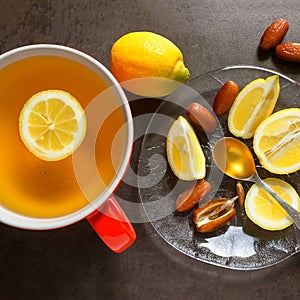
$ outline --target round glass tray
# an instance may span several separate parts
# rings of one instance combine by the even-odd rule
[[[165,241],[181,252],[200,261],[232,269],[242,269],[249,270],[267,267],[278,263],[300,251],[300,232],[293,225],[284,230],[275,232],[264,230],[257,226],[248,219],[243,209],[236,204],[237,213],[231,223],[214,232],[205,234],[197,232],[191,219],[192,210],[184,213],[176,213],[175,208],[175,203],[179,194],[192,183],[179,180],[170,169],[167,162],[165,145],[168,131],[171,125],[179,115],[185,116],[185,110],[191,102],[198,102],[211,110],[215,95],[223,83],[229,80],[235,81],[241,88],[251,81],[259,77],[264,78],[275,74],[279,75],[281,90],[275,111],[289,107],[299,107],[300,99],[300,84],[283,75],[270,70],[252,66],[230,66],[197,77],[181,87],[165,99],[152,117],[143,140],[139,161],[138,172],[138,182],[140,197],[147,216],[155,229]],[[222,174],[213,163],[211,153],[214,143],[223,136],[232,136],[227,127],[227,114],[217,119],[219,123],[216,131],[212,134],[208,135],[198,130],[196,132],[206,157],[206,180],[212,184],[212,189],[210,194],[202,204],[215,197],[234,197],[236,181]],[[262,178],[273,177],[281,178],[289,183],[300,193],[300,171],[287,175],[273,175],[261,167],[257,158],[255,157],[256,166],[259,174]],[[255,155],[252,148],[252,138],[244,141]],[[252,184],[248,182],[243,182],[246,193]]]

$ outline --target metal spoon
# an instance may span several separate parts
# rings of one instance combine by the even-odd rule
[[[300,229],[300,213],[294,208],[286,202],[273,190],[265,183],[262,180],[259,176],[256,169],[253,157],[248,147],[243,143],[237,139],[228,137],[219,140],[214,147],[213,152],[213,158],[218,168],[222,171],[227,175],[233,178],[240,180],[250,181],[258,184],[268,192],[281,206],[285,210],[289,216],[294,222],[297,228]]]

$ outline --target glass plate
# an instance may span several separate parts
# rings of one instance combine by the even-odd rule
[[[175,202],[178,196],[190,183],[178,180],[170,169],[167,163],[165,144],[168,131],[174,120],[180,115],[185,116],[185,109],[191,102],[198,102],[210,109],[216,94],[222,84],[229,80],[233,80],[239,85],[240,89],[253,80],[260,77],[265,78],[275,74],[279,75],[281,90],[275,111],[289,107],[299,107],[300,91],[300,84],[283,75],[270,70],[252,66],[229,66],[195,78],[165,99],[152,117],[144,137],[139,160],[138,173],[138,181],[140,197],[147,216],[155,229],[164,240],[181,252],[200,261],[232,269],[257,269],[267,267],[278,263],[299,252],[300,248],[300,233],[293,225],[284,230],[273,232],[261,229],[248,219],[243,209],[236,204],[237,213],[231,223],[214,232],[207,234],[202,234],[196,231],[191,220],[192,210],[184,213],[176,213],[175,208]],[[217,168],[212,161],[211,153],[214,143],[223,136],[232,136],[227,127],[227,114],[219,118],[219,126],[215,133],[208,135],[200,131],[196,131],[206,157],[207,174],[206,178],[212,185],[212,190],[206,202],[214,197],[234,197],[236,181],[222,174]],[[257,158],[255,158],[258,173],[262,178],[273,177],[281,178],[291,184],[300,193],[300,171],[287,175],[273,175],[261,167]],[[242,182],[246,192],[253,183]],[[252,139],[244,141],[254,153],[252,147]]]

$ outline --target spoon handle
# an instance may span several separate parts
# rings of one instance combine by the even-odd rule
[[[275,191],[271,189],[269,185],[268,185],[259,177],[257,173],[255,173],[252,179],[253,179],[254,182],[258,184],[268,192],[281,206],[287,213],[289,216],[294,222],[294,223],[299,230],[300,228],[300,213],[294,208],[282,199]]]

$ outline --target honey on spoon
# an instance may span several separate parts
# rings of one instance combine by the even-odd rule
[[[286,202],[261,179],[257,173],[253,157],[248,147],[243,143],[237,139],[229,137],[226,137],[219,140],[215,145],[213,151],[213,159],[219,169],[227,175],[235,179],[242,180],[250,181],[256,183],[266,190],[279,204],[286,211],[289,216],[294,222],[297,228],[300,229],[300,213],[290,205]]]

